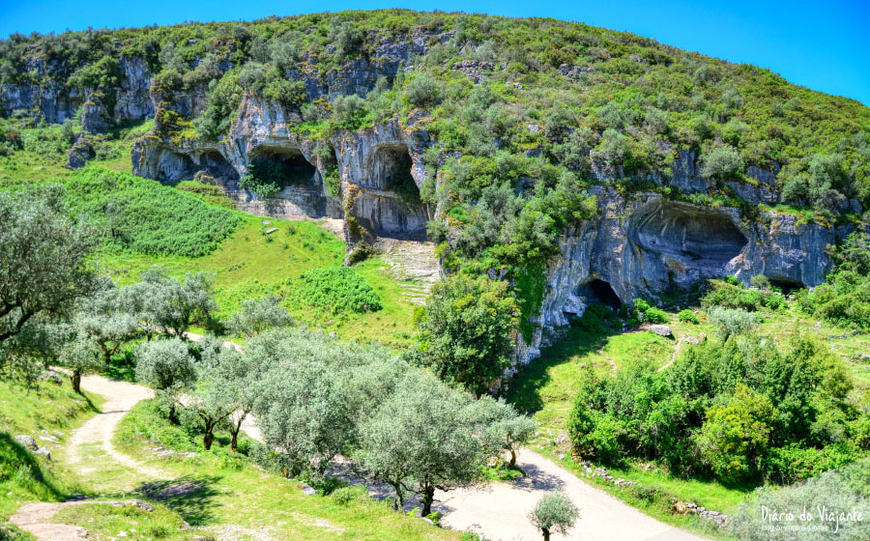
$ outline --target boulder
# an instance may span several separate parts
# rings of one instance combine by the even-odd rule
[[[91,144],[90,138],[84,134],[80,134],[76,139],[73,145],[68,152],[66,167],[70,169],[78,169],[84,167],[88,161],[92,160],[95,156],[94,150]]]
[[[53,383],[57,385],[62,385],[63,380],[60,374],[52,370],[43,370],[37,378],[41,381],[45,381]]]
[[[52,459],[50,450],[44,447],[40,447],[35,450],[35,453],[45,456],[48,460]]]
[[[26,435],[16,435],[13,439],[23,446],[29,450],[33,451],[37,451],[39,447],[36,441],[32,436]]]
[[[649,330],[655,334],[665,337],[669,337],[674,336],[671,329],[668,325],[656,324],[654,325],[650,325]]]

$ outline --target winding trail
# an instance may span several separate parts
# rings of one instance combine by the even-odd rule
[[[136,471],[143,476],[158,478],[166,478],[165,473],[147,466],[118,451],[112,443],[113,435],[122,417],[140,401],[154,397],[153,389],[132,383],[111,380],[101,376],[93,375],[82,377],[82,387],[85,391],[104,396],[106,400],[102,407],[102,411],[79,428],[74,431],[67,447],[70,464],[77,467],[81,473],[88,473],[95,470],[81,458],[81,446],[94,443],[100,443],[104,452],[116,462]]]
[[[655,541],[701,541],[702,538],[659,521],[624,503],[613,496],[583,481],[570,472],[536,452],[523,448],[518,453],[517,465],[526,475],[518,480],[507,483],[491,483],[485,486],[436,493],[436,508],[444,514],[440,524],[458,530],[471,530],[484,536],[491,541],[539,541],[542,535],[529,522],[528,515],[540,498],[547,492],[562,490],[580,510],[580,518],[568,535],[552,534],[551,540],[592,540],[613,541],[644,540]]]
[[[515,481],[496,483],[436,493],[435,509],[443,513],[442,524],[452,529],[476,531],[491,541],[537,541],[541,534],[530,525],[527,515],[544,493],[563,490],[581,510],[581,518],[567,536],[552,535],[553,541],[571,539],[614,541],[648,540],[701,541],[699,537],[668,525],[648,516],[601,490],[590,485],[543,456],[525,448],[519,451],[517,464],[527,475]],[[70,464],[83,474],[95,470],[82,458],[82,446],[99,442],[110,459],[134,470],[144,478],[167,478],[167,474],[139,462],[117,450],[112,443],[112,437],[121,419],[137,402],[154,396],[153,390],[136,384],[110,380],[101,376],[85,376],[82,380],[82,389],[106,397],[102,412],[89,420],[74,432],[66,445]],[[88,501],[26,504],[10,519],[11,523],[33,534],[38,541],[67,541],[83,539],[87,534],[81,527],[51,523],[52,517],[63,508]],[[263,440],[252,416],[243,425],[244,431],[254,439]]]
[[[112,443],[112,437],[122,417],[140,401],[154,396],[154,390],[135,384],[111,380],[101,376],[92,375],[82,377],[81,387],[85,391],[104,396],[106,399],[100,412],[73,432],[65,447],[69,465],[83,475],[97,469],[82,456],[82,446],[97,443],[101,445],[103,451],[116,462],[134,470],[143,477],[166,478],[166,473],[149,467],[118,451]],[[80,500],[63,502],[43,502],[24,505],[10,518],[9,522],[30,533],[39,541],[69,541],[87,538],[87,532],[82,527],[50,522],[54,515],[66,507],[88,503],[96,503],[96,501]],[[56,367],[55,370],[67,372]]]

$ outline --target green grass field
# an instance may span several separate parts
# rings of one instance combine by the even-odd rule
[[[124,284],[136,281],[144,270],[155,264],[165,266],[173,275],[182,276],[187,272],[204,271],[214,275],[214,294],[219,307],[218,317],[225,318],[238,309],[242,300],[272,293],[285,298],[282,304],[288,309],[296,320],[309,326],[335,332],[343,339],[367,341],[373,339],[395,346],[409,343],[412,333],[413,304],[404,299],[398,282],[392,278],[384,262],[379,258],[372,258],[353,267],[380,295],[383,308],[375,312],[343,314],[336,316],[302,302],[291,303],[290,289],[302,273],[313,268],[341,265],[344,257],[344,243],[316,223],[308,221],[284,221],[238,213],[242,219],[241,225],[212,253],[202,257],[152,256],[128,251],[102,252],[97,258],[103,268]],[[277,227],[276,232],[266,236],[265,231]]]

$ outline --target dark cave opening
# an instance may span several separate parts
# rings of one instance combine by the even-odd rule
[[[581,296],[585,296],[587,305],[592,304],[601,304],[609,307],[616,311],[620,309],[622,305],[622,301],[608,282],[597,278],[588,282],[581,287],[580,292]]]
[[[373,184],[376,188],[394,193],[409,209],[421,205],[420,192],[411,173],[413,163],[406,145],[397,144],[381,146],[375,150],[372,159]]]
[[[215,180],[226,181],[238,180],[239,176],[237,170],[217,150],[208,150],[191,157],[195,163],[194,167],[199,169],[194,175],[194,178],[199,177],[204,180],[208,180],[208,176]]]
[[[784,294],[788,294],[796,290],[803,289],[807,287],[804,283],[798,280],[782,277],[767,277],[772,287],[780,289]]]
[[[316,169],[303,155],[299,149],[287,147],[267,146],[262,146],[254,149],[251,153],[251,160],[248,166],[248,173],[256,183],[271,183],[281,189],[290,186],[310,186],[316,184]]]

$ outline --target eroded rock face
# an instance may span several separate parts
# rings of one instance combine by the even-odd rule
[[[26,85],[10,84],[0,85],[0,102],[6,115],[10,115],[17,111],[23,111],[29,114],[35,110],[48,123],[60,123],[69,118],[73,118],[80,107],[84,106],[82,113],[82,126],[86,131],[97,132],[106,130],[114,123],[129,120],[140,120],[154,115],[154,106],[149,94],[150,76],[144,61],[141,57],[122,57],[119,61],[124,76],[118,87],[112,90],[113,94],[110,99],[101,98],[91,89],[68,88],[64,85],[47,79],[41,84],[30,84]],[[35,59],[31,68],[44,78],[46,70],[42,59]]]
[[[637,298],[655,299],[670,286],[687,288],[699,280],[735,275],[746,283],[756,274],[764,274],[773,280],[797,286],[813,286],[821,284],[832,266],[825,249],[852,230],[848,228],[837,230],[816,224],[799,224],[797,215],[765,211],[761,220],[751,224],[744,224],[736,208],[710,208],[664,199],[659,194],[639,194],[626,201],[616,190],[597,187],[592,190],[599,198],[599,216],[567,232],[560,240],[561,254],[552,260],[547,271],[547,288],[540,312],[533,320],[537,328],[528,344],[519,336],[516,359],[519,364],[526,364],[538,356],[541,347],[548,344],[573,317],[581,316],[589,304],[595,302],[618,308],[613,296],[621,303],[633,302]]]
[[[397,122],[382,124],[368,130],[338,133],[329,143],[334,150],[342,188],[340,196],[329,196],[323,180],[326,163],[312,140],[298,136],[291,128],[300,121],[280,106],[246,97],[229,138],[219,142],[187,141],[178,144],[166,138],[150,136],[135,143],[131,156],[135,174],[169,183],[184,179],[192,179],[200,172],[215,180],[235,200],[240,209],[258,214],[287,218],[316,217],[344,217],[345,212],[356,219],[357,230],[345,232],[350,245],[372,236],[423,240],[429,216],[426,207],[419,202],[419,184],[426,177],[421,155],[431,141],[425,131],[402,129]],[[274,197],[265,202],[255,193],[241,189],[237,180],[246,173],[251,161],[264,156],[296,163],[300,169],[310,167],[311,180],[286,187]]]

